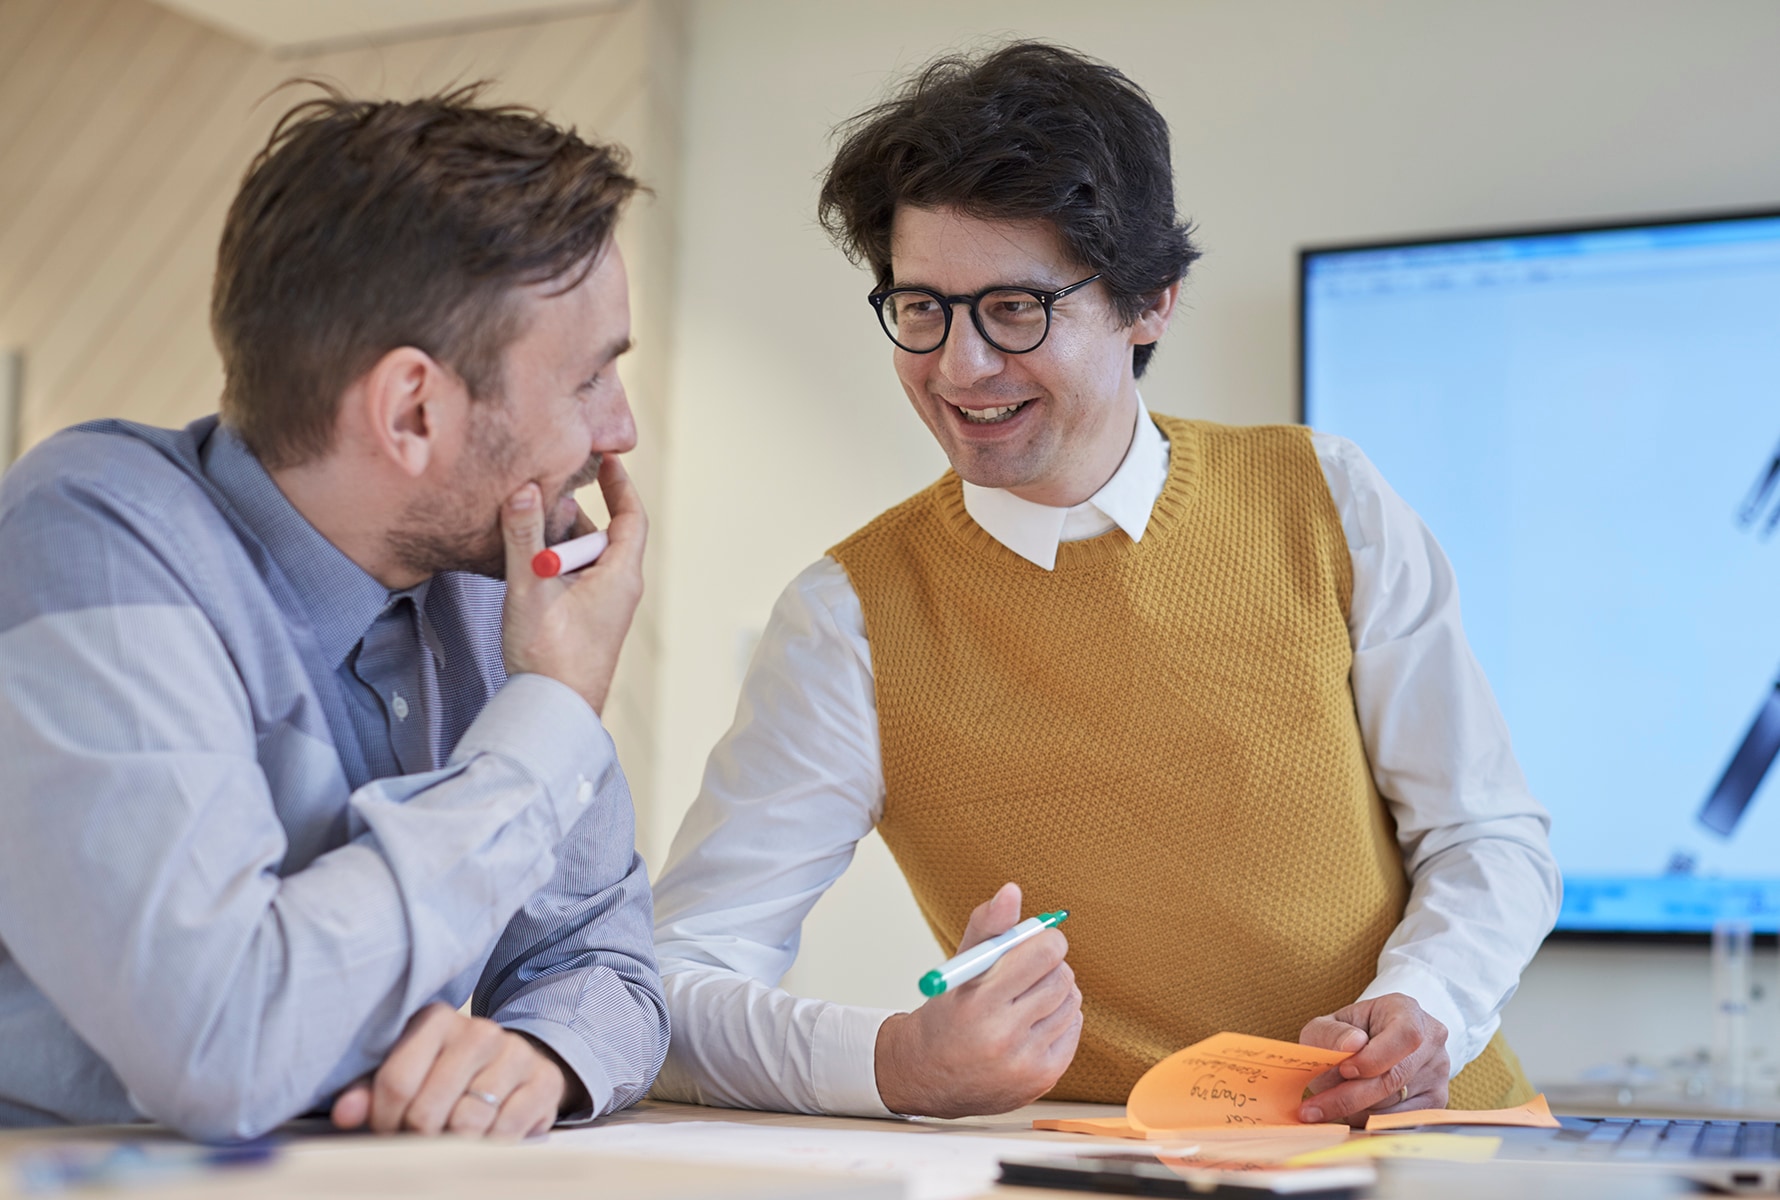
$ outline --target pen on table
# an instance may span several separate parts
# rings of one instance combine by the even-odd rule
[[[986,940],[960,953],[924,975],[918,983],[923,996],[933,997],[955,988],[985,972],[1010,950],[1047,929],[1060,925],[1070,915],[1066,909],[1031,917],[997,936]]]
[[[541,578],[548,578],[571,572],[592,564],[608,547],[608,534],[603,531],[595,531],[538,552],[531,561],[534,574]]]

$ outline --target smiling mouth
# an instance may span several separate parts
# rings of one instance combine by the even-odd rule
[[[1032,401],[1026,400],[1012,405],[979,409],[971,409],[956,405],[951,405],[968,424],[995,424],[1009,420]]]

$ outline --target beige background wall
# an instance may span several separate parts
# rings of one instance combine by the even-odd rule
[[[318,76],[361,96],[412,96],[483,78],[501,81],[490,97],[527,104],[634,150],[636,170],[658,188],[658,199],[640,201],[620,233],[631,269],[638,352],[624,366],[641,436],[631,467],[652,508],[659,510],[666,476],[667,284],[673,271],[682,10],[676,0],[635,0],[582,7],[586,15],[548,21],[523,20],[474,32],[342,45],[328,52],[276,56],[147,0],[0,0],[0,346],[23,350],[22,444],[26,447],[68,424],[100,416],[124,416],[151,424],[177,425],[216,409],[222,373],[207,327],[209,289],[220,225],[243,171],[281,113],[306,92],[267,94],[290,77]],[[607,716],[640,793],[650,794],[656,709],[657,585],[649,589]]]
[[[1055,37],[1114,62],[1151,91],[1173,127],[1180,205],[1200,223],[1206,253],[1143,393],[1158,410],[1239,422],[1290,420],[1295,409],[1295,248],[1307,243],[1780,202],[1780,6],[1765,0],[1497,0],[1281,0],[964,3],[831,4],[820,0],[700,0],[691,11],[673,416],[675,485],[669,496],[660,789],[652,852],[696,790],[705,750],[730,722],[741,654],[785,583],[836,539],[933,478],[944,466],[891,375],[887,347],[861,298],[870,282],[827,246],[812,218],[829,125],[874,100],[887,80],[940,49],[1007,32]],[[1542,954],[1510,1012],[1508,1026],[1537,1076],[1560,1077],[1633,1049],[1662,1055],[1709,1038],[1703,954],[1558,949]],[[906,1006],[935,952],[876,838],[841,885],[816,907],[788,985],[809,994]]]

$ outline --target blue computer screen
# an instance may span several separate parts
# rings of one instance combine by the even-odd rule
[[[1455,564],[1468,637],[1494,688],[1532,788],[1553,814],[1552,842],[1567,886],[1559,929],[1652,932],[1706,931],[1718,917],[1749,917],[1759,931],[1780,929],[1780,403],[1780,217],[1734,218],[1310,252],[1303,254],[1303,403],[1307,424],[1354,440],[1426,521]]]

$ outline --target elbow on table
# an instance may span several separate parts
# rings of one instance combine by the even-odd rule
[[[243,1142],[258,1138],[310,1110],[314,1103],[306,1096],[295,1096],[289,1080],[268,1080],[199,1070],[186,1072],[170,1086],[132,1089],[132,1099],[145,1116],[199,1142],[219,1144]]]

